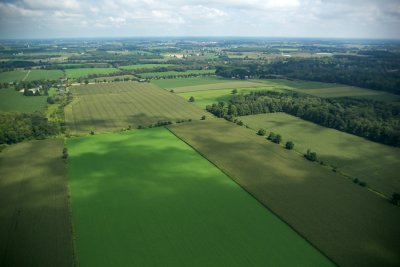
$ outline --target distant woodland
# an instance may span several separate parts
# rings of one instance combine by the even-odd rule
[[[283,112],[293,115],[326,127],[332,128],[354,134],[381,143],[393,146],[400,146],[400,126],[398,123],[398,117],[400,114],[400,107],[382,102],[364,99],[342,98],[324,99],[307,95],[291,92],[284,93],[268,91],[263,91],[259,92],[255,92],[245,95],[235,95],[230,99],[229,103],[220,102],[207,106],[206,109],[218,117],[225,118],[232,121],[234,117],[264,113]]]
[[[239,78],[252,77],[266,78],[283,77],[289,78],[334,83],[338,83],[367,88],[377,90],[400,94],[400,56],[394,53],[382,51],[362,51],[355,55],[336,55],[331,57],[315,58],[307,58],[303,59],[297,58],[289,58],[285,60],[280,60],[270,64],[262,63],[231,62],[229,64],[217,67],[216,74],[223,77],[235,77]]]

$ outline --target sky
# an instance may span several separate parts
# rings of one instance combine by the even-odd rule
[[[334,38],[381,38],[400,39],[400,0],[0,0],[0,39],[13,38],[54,38],[77,37],[134,37],[157,36],[252,36],[275,37],[311,37]]]

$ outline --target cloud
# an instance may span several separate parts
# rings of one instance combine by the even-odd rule
[[[81,8],[80,2],[79,2],[75,0],[64,0],[60,1],[56,0],[23,0],[23,5],[27,7],[35,10],[52,9],[60,10],[61,9],[73,10],[77,10]]]
[[[8,0],[8,2],[0,2],[0,33],[2,37],[14,37],[35,36],[39,37],[84,36],[90,37],[95,35],[108,36],[128,36],[163,35],[167,34],[178,35],[184,34],[191,35],[249,35],[272,36],[327,37],[382,37],[399,38],[400,18],[400,1],[396,0],[241,0],[97,0]]]

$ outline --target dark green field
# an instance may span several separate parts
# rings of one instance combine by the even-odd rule
[[[16,91],[12,88],[5,89],[0,89],[0,111],[11,112],[27,112],[40,111],[44,110],[47,104],[47,96],[24,96],[23,93]]]
[[[337,167],[339,171],[365,182],[372,188],[384,194],[390,199],[393,192],[400,192],[400,181],[398,178],[400,171],[399,161],[400,155],[400,149],[373,142],[360,137],[333,129],[324,127],[284,113],[270,113],[268,114],[263,114],[239,117],[238,119],[242,121],[255,131],[262,128],[267,130],[267,132],[274,132],[282,135],[284,145],[289,139],[295,143],[295,150],[301,153],[305,153],[309,149],[316,152],[320,160]]]
[[[75,226],[77,254],[80,266],[278,266],[334,266],[331,262],[218,169],[195,151],[164,128],[155,128],[69,139],[67,143],[69,149],[68,174],[72,200],[73,221]]]
[[[372,90],[358,87],[339,84],[308,81],[296,80],[274,79],[268,79],[266,80],[256,80],[274,88],[287,89],[312,95],[323,98],[346,97],[364,98],[371,99],[379,101],[400,103],[400,96],[381,91]]]
[[[222,120],[205,120],[183,125],[173,125],[169,127],[174,133],[188,143],[208,159],[220,168],[261,202],[286,222],[340,266],[399,266],[400,229],[398,225],[400,214],[398,208],[379,196],[366,189],[354,184],[347,179],[315,163],[309,162],[293,151],[289,151],[258,136],[253,131]]]
[[[62,139],[50,139],[42,141],[34,141],[13,145],[0,153],[0,266],[6,267],[23,266],[46,266],[50,267],[59,266],[74,267],[71,225],[68,204],[68,197],[65,164],[61,158],[64,143]]]

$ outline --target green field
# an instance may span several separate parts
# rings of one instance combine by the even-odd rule
[[[346,133],[330,128],[326,128],[290,115],[283,113],[271,113],[267,114],[263,114],[239,117],[237,118],[255,130],[262,128],[267,130],[267,132],[273,132],[281,134],[283,138],[283,144],[289,140],[295,142],[295,150],[304,153],[309,149],[316,152],[319,159],[327,163],[338,167],[338,170],[353,177],[366,182],[372,188],[390,197],[393,192],[400,192],[400,180],[397,178],[400,171],[399,161],[400,157],[400,149],[380,144]]]
[[[88,75],[95,74],[108,74],[118,72],[118,69],[114,68],[80,68],[76,69],[66,69],[65,71],[68,78],[72,78],[87,77]]]
[[[380,91],[373,90],[351,86],[344,85],[331,83],[327,83],[307,81],[295,80],[273,79],[269,79],[265,80],[257,80],[258,82],[262,82],[269,86],[273,88],[284,89],[290,89],[290,90],[308,94],[323,98],[344,97],[353,97],[366,98],[381,101],[391,102],[395,102],[400,103],[400,96]]]
[[[61,158],[64,143],[63,139],[50,139],[48,140],[26,142],[10,146],[0,153],[0,265],[5,267],[18,266],[36,266],[49,267],[60,266],[75,267],[72,240],[70,214],[69,215],[67,185],[65,164]]]
[[[23,80],[26,76],[28,72],[27,70],[16,70],[14,71],[0,72],[0,82],[4,83],[5,82],[7,83],[12,82],[19,81]]]
[[[137,64],[135,65],[120,66],[120,69],[127,70],[147,69],[151,69],[155,68],[166,67],[175,66],[172,64]]]
[[[204,90],[189,92],[178,93],[178,95],[185,99],[189,99],[192,95],[195,99],[195,104],[203,108],[207,106],[221,101],[226,102],[232,97],[232,89],[214,89],[212,90]],[[243,88],[239,88],[234,86],[230,88],[233,88],[237,89],[238,93],[248,93],[253,91],[257,91],[272,90],[277,91],[280,89],[272,89],[269,87],[261,87]],[[207,88],[207,85],[203,87],[203,88]],[[246,85],[245,83],[241,85]],[[238,84],[239,85],[240,81]]]
[[[152,80],[151,83],[155,84],[162,88],[166,89],[170,89],[180,87],[198,85],[211,84],[220,83],[224,83],[231,80],[226,79],[215,76],[206,76],[202,77],[181,78],[169,79]]]
[[[232,89],[223,89],[221,90],[199,91],[194,92],[178,93],[179,96],[187,100],[192,96],[196,99],[195,100],[194,104],[195,104],[203,108],[207,106],[220,101],[225,102],[229,100],[229,99],[232,95]]]
[[[23,80],[27,81],[42,80],[40,79],[47,80],[57,80],[65,75],[64,74],[61,70],[41,70],[33,69],[35,70],[30,70],[28,71],[29,73],[27,77]]]
[[[44,110],[47,104],[47,96],[24,96],[23,93],[17,91],[11,88],[5,89],[0,89],[0,111],[11,112],[30,112]]]
[[[180,71],[176,71],[156,72],[149,72],[137,74],[139,76],[143,78],[161,78],[174,76],[178,76],[197,75],[213,75],[215,72],[215,70],[211,69],[213,70],[194,70]]]
[[[118,130],[131,126],[135,128],[139,126],[148,126],[155,123],[160,120],[169,120],[173,122],[183,119],[199,120],[206,112],[200,108],[176,95],[149,83],[128,82],[120,83],[100,84],[76,86],[69,88],[74,96],[73,102],[66,107],[65,111],[66,121],[72,133],[88,133],[93,130],[96,131],[107,131]]]
[[[333,264],[292,230],[218,169],[183,142],[178,139],[165,128],[143,130],[68,139],[67,145],[69,150],[68,171],[77,254],[80,266],[257,266],[333,266]]]
[[[249,88],[266,87],[265,84],[261,83],[248,81],[234,80],[230,80],[223,83],[208,84],[204,85],[187,86],[176,88],[174,88],[174,91],[179,93],[188,92],[204,91],[213,90],[230,89]]]
[[[400,229],[398,225],[400,218],[398,208],[379,196],[318,164],[308,161],[293,151],[289,151],[256,135],[254,130],[247,129],[225,121],[221,119],[198,121],[189,124],[172,125],[168,126],[172,131],[222,170],[271,210],[340,266],[400,266],[400,255],[398,251],[400,244]]]

